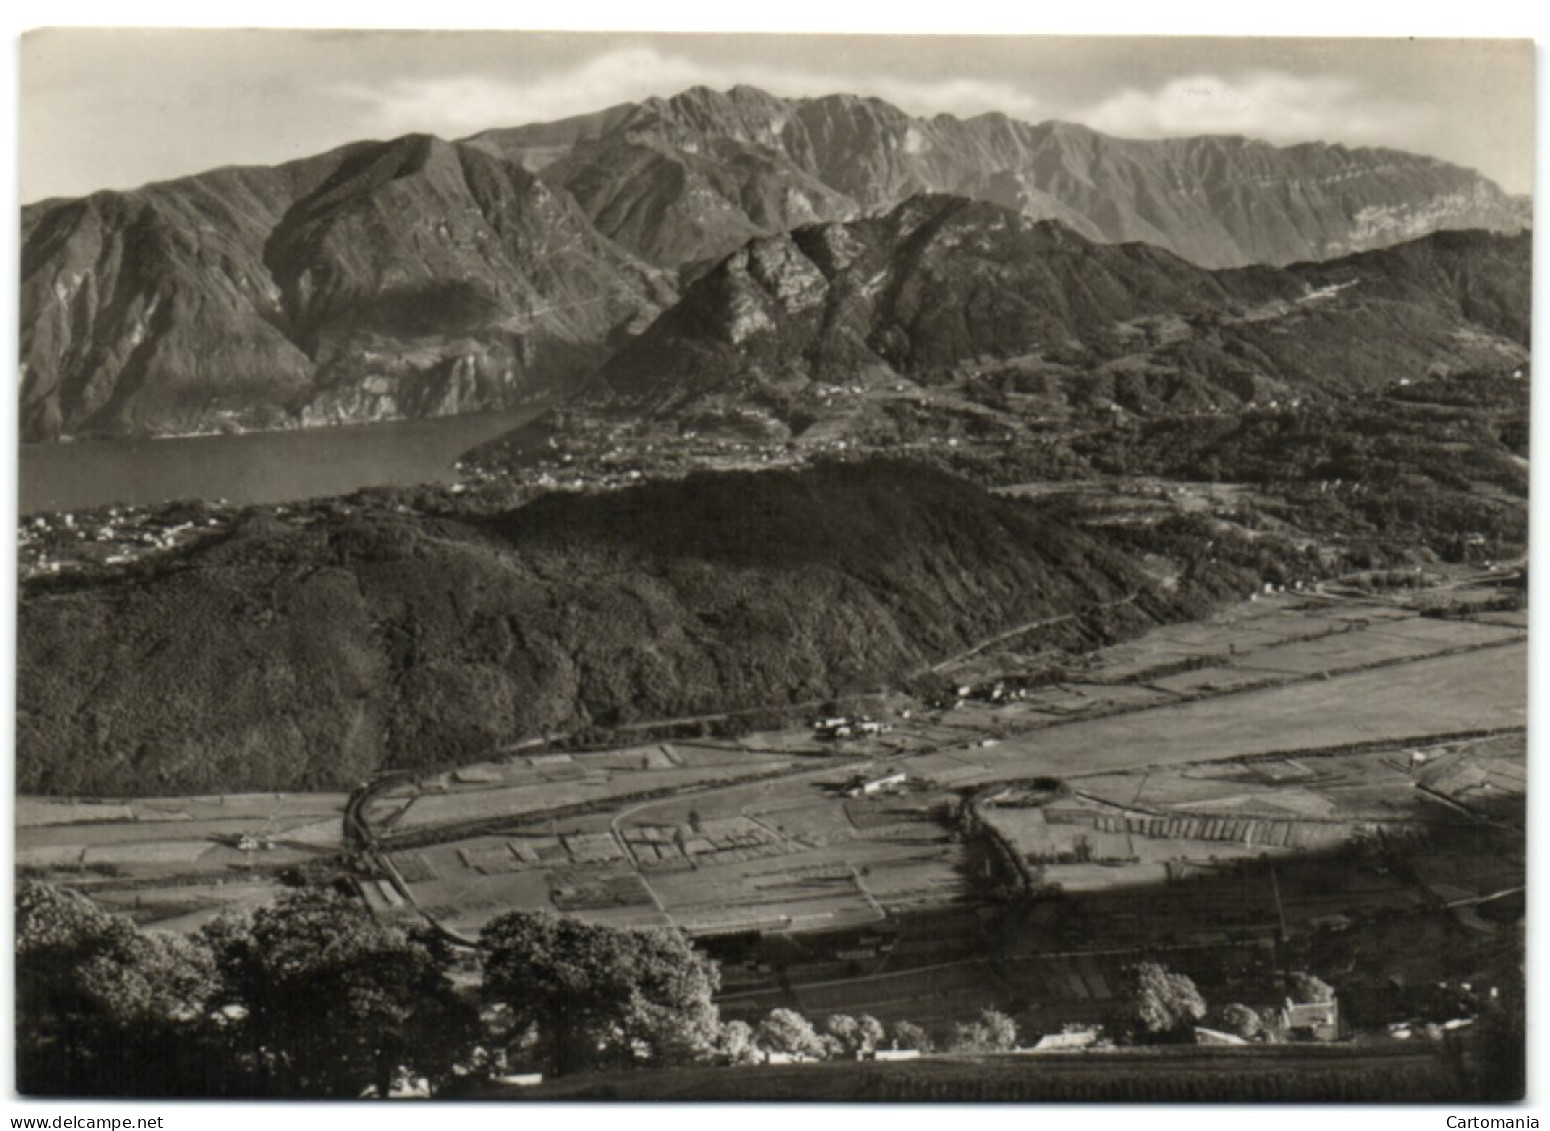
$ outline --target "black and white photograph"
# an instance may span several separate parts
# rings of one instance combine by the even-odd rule
[[[1434,1105],[1528,1125],[1529,500],[1536,46],[1530,38],[937,34],[141,27],[31,27],[17,53],[14,450],[12,1012],[15,1108],[111,1099],[133,1115],[151,1101],[433,1100],[504,1120],[611,1103]]]

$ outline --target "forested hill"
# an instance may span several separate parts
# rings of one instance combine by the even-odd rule
[[[599,496],[551,496],[491,520],[459,520],[338,504],[326,522],[256,511],[210,542],[94,580],[30,582],[20,595],[17,788],[24,793],[115,794],[340,787],[380,768],[442,766],[487,756],[496,744],[553,731],[792,702],[876,687],[1010,626],[1138,594],[1127,627],[1199,614],[1211,601],[1246,593],[1258,574],[1222,563],[1159,596],[1131,551],[950,476],[915,465],[888,462],[783,472],[696,476]]]
[[[918,196],[880,217],[814,226],[751,242],[697,279],[674,306],[612,356],[600,372],[619,404],[686,415],[708,406],[744,405],[783,413],[820,385],[861,386],[885,392],[905,381],[936,385],[979,374],[1014,374],[1021,386],[1063,390],[1069,397],[1101,387],[1114,402],[1135,413],[1229,409],[1252,402],[1367,391],[1425,375],[1524,364],[1528,355],[1532,237],[1454,231],[1331,262],[1210,271],[1148,244],[1096,244],[1057,221],[1036,222],[998,205],[950,196]]]

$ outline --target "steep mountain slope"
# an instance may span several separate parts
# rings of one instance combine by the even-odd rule
[[[528,173],[479,151],[420,136],[357,146],[272,169],[226,169],[138,190],[35,205],[23,211],[21,417],[23,438],[288,426],[426,415],[501,407],[595,367],[611,335],[673,295],[670,281],[601,237],[571,201]]]
[[[1529,222],[1528,201],[1510,197],[1477,173],[1438,160],[1395,151],[1310,143],[1282,148],[1239,137],[1204,137],[1147,141],[1118,139],[1069,123],[1027,124],[993,113],[963,121],[948,115],[916,119],[882,100],[845,95],[787,100],[741,85],[723,93],[703,88],[558,123],[484,132],[469,142],[523,164],[570,191],[601,231],[656,263],[669,267],[722,256],[749,239],[819,220],[844,220],[879,212],[923,191],[949,193],[1006,205],[1037,219],[1059,219],[1095,241],[1148,241],[1211,268],[1335,257],[1454,227],[1516,231]]]
[[[1443,232],[1408,245],[1321,264],[1208,271],[1147,244],[1094,244],[1054,221],[1037,222],[997,205],[939,196],[917,198],[876,219],[814,226],[752,242],[703,275],[654,325],[615,354],[600,372],[621,404],[685,412],[698,403],[741,401],[779,411],[820,384],[885,386],[904,378],[924,384],[995,372],[1026,384],[1066,384],[1131,409],[1195,408],[1318,392],[1345,392],[1421,375],[1522,363],[1528,352],[1530,238]]]
[[[872,463],[785,473],[705,475],[598,496],[551,496],[487,521],[452,519],[360,508],[319,523],[255,513],[227,534],[172,558],[87,581],[29,584],[22,592],[18,637],[17,784],[23,792],[110,794],[340,786],[382,767],[443,765],[484,756],[499,743],[555,730],[805,700],[891,681],[1012,625],[1137,594],[1123,627],[1191,616],[1258,579],[1224,561],[1165,591],[1152,587],[1138,555],[1021,502],[995,497],[958,479],[908,463]]]
[[[23,440],[303,426],[488,410],[571,386],[673,301],[680,288],[750,241],[816,223],[879,217],[919,194],[948,192],[1062,223],[1094,242],[1144,241],[1209,267],[1331,258],[1445,228],[1520,229],[1527,206],[1472,172],[1416,155],[1318,145],[1279,148],[1234,137],[1128,142],[1058,122],[1033,126],[1001,117],[914,119],[884,102],[844,95],[789,101],[741,86],[723,94],[701,89],[569,120],[491,132],[458,144],[421,136],[359,144],[273,168],[223,169],[134,191],[35,204],[22,212],[20,411]]]

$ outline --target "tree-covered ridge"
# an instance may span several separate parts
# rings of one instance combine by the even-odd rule
[[[1092,609],[1136,593],[1130,628],[1190,616],[1255,584],[1244,569],[1203,573],[1178,591],[1154,592],[1137,553],[1029,503],[995,496],[965,481],[919,465],[880,461],[785,472],[703,475],[596,496],[554,495],[493,518],[436,516],[385,504],[280,516],[258,509],[188,550],[84,581],[35,582],[22,591],[19,635],[18,787],[25,793],[116,794],[317,788],[352,784],[380,768],[426,769],[477,760],[502,742],[598,726],[794,703],[880,687],[1021,622]]]
[[[1276,497],[1280,514],[1310,531],[1370,542],[1397,551],[1423,549],[1457,560],[1474,539],[1499,548],[1485,556],[1503,556],[1527,544],[1529,381],[1498,372],[1428,378],[1395,386],[1378,396],[1273,408],[1220,416],[1170,417],[1092,432],[1071,439],[1072,452],[1098,472],[1120,475],[1156,475],[1172,479],[1250,484]]]

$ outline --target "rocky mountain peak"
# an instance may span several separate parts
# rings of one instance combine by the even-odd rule
[[[1001,115],[913,117],[880,99],[844,94],[786,100],[747,86],[723,93],[698,87],[672,99],[650,101],[615,134],[599,133],[569,165],[562,156],[550,166],[553,179],[571,189],[602,231],[649,259],[669,268],[725,254],[745,238],[806,222],[882,211],[921,192],[946,192],[984,199],[1066,222],[1090,237],[1110,241],[1147,240],[1209,267],[1324,258],[1451,226],[1517,230],[1526,219],[1523,207],[1476,174],[1427,157],[1319,144],[1279,147],[1237,136],[1142,141],[1113,138],[1078,124],[1057,121],[1031,125]],[[512,133],[503,143],[523,162],[533,161],[525,138]],[[633,150],[649,146],[661,171],[647,176]],[[634,217],[644,211],[662,218],[648,232]],[[729,185],[708,162],[739,171]]]
[[[992,379],[1101,405],[1110,401],[1142,413],[1175,404],[1196,408],[1378,387],[1417,373],[1466,370],[1526,358],[1529,239],[1474,232],[1442,233],[1408,244],[1324,264],[1211,272],[1151,244],[1095,242],[1055,219],[1034,220],[1015,208],[944,194],[922,194],[877,217],[808,227],[751,241],[701,277],[656,323],[610,358],[601,373],[620,405],[671,416],[744,405],[800,421],[824,400],[823,388],[935,386]]]
[[[875,342],[910,338],[899,325],[859,331],[889,284],[857,272],[935,262],[937,249],[960,247],[988,286],[1024,286],[995,256],[1052,255],[1064,240],[1155,245],[1204,268],[1325,260],[1462,227],[1514,232],[1527,224],[1528,206],[1470,170],[1399,151],[1311,144],[1283,147],[1237,137],[1123,140],[1068,122],[1022,123],[1003,115],[914,117],[881,99],[844,94],[792,100],[743,85],[721,92],[702,87],[553,122],[485,132],[460,143],[419,135],[351,145],[282,166],[221,169],[129,192],[41,203],[23,210],[22,413],[24,437],[275,427],[495,408],[581,379],[695,281],[752,240],[777,240],[746,259],[748,289],[721,282],[746,299],[742,322],[806,320],[821,304],[785,309],[812,281],[784,290],[803,262],[848,298],[825,348],[829,363],[875,364]],[[1051,289],[1047,300],[1058,313],[1071,300]],[[830,229],[872,217],[883,226]]]

